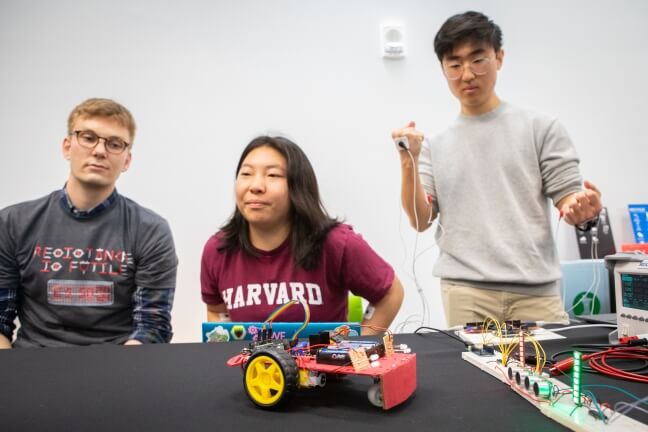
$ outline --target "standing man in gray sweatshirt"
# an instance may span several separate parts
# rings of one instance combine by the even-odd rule
[[[117,193],[115,185],[121,173],[127,171],[131,164],[135,124],[132,114],[122,105],[107,99],[89,99],[80,104],[69,114],[67,134],[62,143],[62,153],[70,164],[69,177],[64,187],[38,199],[10,206],[0,211],[0,348],[11,348],[16,315],[21,323],[12,347],[50,347],[107,343],[132,344],[169,342],[172,336],[170,317],[176,281],[177,260],[171,231],[166,221],[152,211]]]
[[[491,318],[501,320],[519,319],[528,320],[561,321],[567,318],[560,296],[560,265],[551,229],[549,199],[558,208],[565,222],[587,230],[601,209],[600,193],[592,183],[582,181],[578,166],[579,160],[571,140],[562,125],[551,117],[520,108],[499,99],[495,92],[497,74],[503,63],[502,36],[500,27],[479,12],[468,12],[450,17],[435,36],[435,49],[450,90],[460,103],[461,114],[443,133],[426,140],[413,121],[392,133],[394,140],[408,142],[399,148],[402,171],[402,203],[413,227],[423,232],[438,215],[441,227],[437,234],[440,253],[433,272],[441,279],[442,298],[448,327]]]

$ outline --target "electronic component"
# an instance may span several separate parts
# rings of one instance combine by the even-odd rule
[[[403,135],[403,137],[394,138],[394,142],[396,146],[396,148],[400,151],[404,151],[409,149],[409,142],[407,137]]]
[[[614,281],[617,321],[619,337],[624,337],[640,335],[648,333],[648,254],[633,254],[621,253],[606,257],[606,262],[614,264]]]
[[[582,353],[578,351],[575,351],[573,357],[572,384],[572,400],[575,405],[580,406],[582,405],[581,372]]]
[[[590,409],[588,414],[598,420],[602,420],[607,421],[608,419],[609,418],[605,415],[596,410]]]
[[[407,344],[399,344],[398,346],[394,347],[394,352],[409,354],[413,351],[412,350]],[[384,351],[387,353],[387,350]]]
[[[515,376],[515,382],[516,382],[518,386],[523,386],[525,382],[528,377],[532,372],[528,369],[525,368],[520,370],[516,371]]]
[[[318,349],[316,355],[316,363],[339,365],[347,365],[351,364],[351,359],[349,355],[349,350],[354,349],[362,349],[366,354],[368,358],[375,354],[379,358],[385,356],[385,345],[371,341],[345,341],[338,344],[334,347],[326,347]]]
[[[386,410],[390,409],[402,403],[412,395],[416,388],[416,355],[412,353],[396,353],[393,348],[391,335],[385,335],[382,343],[367,341],[345,341],[343,346],[336,344],[319,348],[317,356],[310,354],[310,346],[298,341],[289,348],[286,343],[275,342],[263,344],[253,341],[238,354],[227,361],[228,366],[243,369],[245,391],[252,402],[259,407],[268,408],[278,407],[295,394],[298,388],[311,388],[322,387],[327,384],[328,378],[349,375],[360,375],[373,378],[373,383],[367,393],[370,402],[376,406]],[[366,367],[356,367],[356,357],[363,357],[366,362]],[[373,360],[370,364],[366,353],[373,359],[384,357],[389,360]]]
[[[317,363],[325,364],[338,365],[347,365],[351,364],[351,360],[349,354],[349,349],[327,348],[322,348],[318,350],[317,349],[316,358]]]
[[[537,375],[531,374],[529,374],[525,377],[524,382],[524,387],[529,391],[533,389],[533,385],[537,382],[542,381],[544,381],[544,377]]]
[[[553,385],[551,381],[544,379],[546,380],[539,380],[533,383],[533,388],[534,394],[538,397],[545,399],[549,399],[552,395]]]
[[[608,209],[604,206],[599,215],[597,223],[593,225],[588,231],[582,231],[574,227],[575,234],[578,242],[579,253],[581,259],[595,259],[616,253],[615,245],[608,214]]]
[[[345,340],[338,343],[338,346],[347,348],[351,348],[355,349],[362,348],[366,350],[369,356],[374,352],[369,352],[376,347],[380,356],[384,355],[384,345],[381,344],[375,341],[348,340]]]
[[[520,330],[529,330],[537,327],[537,323],[533,322],[524,322],[520,320],[508,320],[501,323],[500,328],[503,333],[519,333]],[[474,333],[491,332],[499,329],[494,322],[489,322],[488,326],[484,328],[484,322],[469,322],[464,325],[464,331],[467,333]]]
[[[245,391],[252,402],[261,408],[272,408],[280,406],[296,393],[297,388],[324,387],[328,376],[361,375],[371,377],[374,381],[367,394],[370,402],[374,405],[386,410],[402,403],[412,395],[416,388],[416,355],[412,353],[397,353],[393,348],[393,334],[386,329],[381,342],[340,340],[339,337],[349,334],[338,327],[333,332],[323,331],[309,338],[308,345],[298,339],[299,332],[307,327],[310,317],[309,305],[302,299],[290,301],[278,307],[264,322],[258,338],[252,341],[238,354],[227,361],[228,366],[243,369]],[[298,330],[291,339],[275,339],[272,329],[272,324],[276,317],[289,307],[300,303],[304,309],[305,319]],[[379,361],[383,356],[390,361]],[[368,356],[372,359],[371,365]]]
[[[603,423],[604,419],[611,416],[601,416],[599,412],[591,407],[575,405],[571,397],[560,397],[569,391],[569,387],[554,378],[543,376],[537,376],[536,381],[531,383],[532,391],[528,391],[522,386],[518,386],[510,377],[520,370],[519,363],[513,360],[509,361],[508,375],[503,369],[500,352],[495,351],[496,362],[491,358],[479,356],[472,352],[462,352],[462,358],[498,380],[504,383],[540,410],[542,414],[572,430],[584,431],[595,430],[610,432],[623,432],[633,430],[643,430],[645,425],[621,413],[614,413],[615,423]]]
[[[298,371],[299,385],[301,387],[324,387],[326,383],[326,374],[322,372],[302,369]]]
[[[481,356],[493,356],[494,354],[494,345],[490,344],[485,344],[487,345],[477,345],[469,346],[469,349],[474,353]]]
[[[507,374],[508,374],[509,381],[512,381],[516,379],[516,376],[518,372],[522,370],[522,368],[515,366],[510,366],[509,365]]]
[[[332,342],[331,340],[330,333],[326,331],[322,331],[317,334],[309,335],[309,342],[311,349],[311,353],[312,355],[316,354],[319,347],[328,345]]]

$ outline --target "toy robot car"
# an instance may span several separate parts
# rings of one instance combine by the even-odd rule
[[[369,401],[374,405],[387,410],[404,402],[412,395],[416,388],[416,355],[404,344],[394,350],[392,334],[385,335],[382,342],[341,340],[336,333],[332,339],[328,331],[310,337],[308,342],[288,341],[279,341],[271,339],[272,332],[271,327],[268,333],[262,335],[237,355],[229,359],[227,363],[230,367],[240,366],[243,370],[244,387],[248,396],[254,404],[262,408],[274,408],[283,404],[301,388],[323,387],[327,381],[327,377],[338,377],[346,375],[358,375],[372,378],[373,383],[368,391]]]

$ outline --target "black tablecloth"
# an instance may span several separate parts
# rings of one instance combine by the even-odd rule
[[[245,394],[241,369],[226,367],[226,360],[240,351],[243,343],[182,344],[133,346],[101,346],[47,349],[19,349],[0,352],[0,430],[5,431],[75,430],[90,431],[123,431],[136,430],[181,431],[206,430],[233,431],[244,430],[267,431],[281,430],[380,431],[432,430],[441,431],[481,430],[522,431],[542,431],[565,430],[562,426],[545,417],[532,405],[500,382],[461,359],[462,344],[436,332],[423,335],[396,335],[395,343],[407,343],[417,354],[418,385],[414,396],[404,404],[386,412],[370,404],[366,395],[372,379],[365,377],[349,377],[321,388],[302,390],[280,411],[265,411],[254,406]],[[607,329],[566,332],[575,341],[597,343],[605,342]],[[645,396],[647,386],[593,376],[599,382],[620,386],[640,396]],[[605,401],[629,400],[624,395],[609,389],[596,389],[595,394]],[[542,344],[549,353],[568,348],[568,341],[547,341]]]

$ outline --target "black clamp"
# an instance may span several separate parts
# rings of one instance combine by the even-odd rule
[[[588,232],[594,227],[598,225],[599,221],[599,216],[598,214],[593,218],[580,224],[576,224],[575,227],[578,231],[583,232]]]

